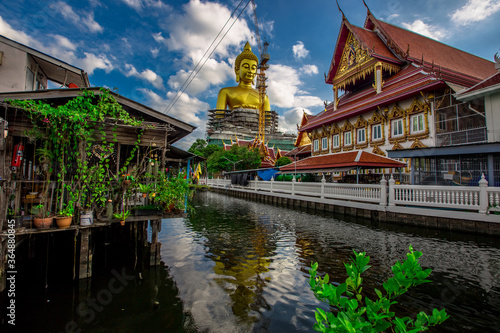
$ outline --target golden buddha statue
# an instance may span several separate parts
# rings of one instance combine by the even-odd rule
[[[250,44],[247,42],[242,53],[238,55],[235,61],[235,70],[237,86],[222,88],[219,92],[217,100],[216,109],[221,110],[227,109],[232,110],[241,108],[248,109],[259,109],[259,92],[252,87],[257,70],[259,59],[251,50]],[[268,98],[266,94],[264,102],[264,111],[270,111],[270,106]]]

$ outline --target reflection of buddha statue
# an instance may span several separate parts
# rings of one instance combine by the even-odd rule
[[[219,92],[217,100],[216,109],[221,110],[227,109],[232,110],[240,108],[251,109],[259,109],[259,95],[258,91],[252,87],[253,82],[256,75],[258,64],[258,58],[251,50],[250,44],[247,42],[242,53],[238,55],[235,61],[235,68],[236,80],[239,86],[222,88]],[[269,100],[266,94],[264,102],[264,110],[269,112],[270,108]]]

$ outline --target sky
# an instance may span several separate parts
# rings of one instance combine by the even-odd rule
[[[120,94],[197,127],[193,133],[175,145],[186,151],[195,140],[206,136],[207,110],[214,109],[218,92],[221,88],[235,85],[234,58],[241,52],[246,41],[250,42],[253,52],[259,57],[253,7],[245,0],[204,1],[200,0],[89,0],[69,1],[47,0],[0,0],[0,34],[85,70],[92,86],[112,88]],[[324,102],[333,100],[332,86],[324,83],[324,75],[329,69],[341,24],[342,16],[334,0],[255,0],[260,39],[269,43],[268,93],[272,109],[278,112],[281,131],[295,134],[303,113],[316,114],[324,109]],[[424,35],[491,61],[500,48],[500,0],[364,0],[371,11],[378,19]],[[340,7],[351,24],[363,26],[367,13],[362,0],[337,0]]]

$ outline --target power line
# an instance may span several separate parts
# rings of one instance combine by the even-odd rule
[[[205,59],[205,57],[206,55],[225,28],[243,2],[245,0],[241,0],[233,11],[228,19],[220,30],[196,65],[191,71],[189,75],[186,79],[182,85],[178,90],[176,94],[169,104],[165,109],[164,113],[168,114],[183,93],[201,70],[205,64],[215,51],[219,45],[247,7],[251,0],[249,0],[232,23],[225,33],[220,39],[216,45],[210,53]],[[203,63],[201,65],[199,64],[203,61]]]

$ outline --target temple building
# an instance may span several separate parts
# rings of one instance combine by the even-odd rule
[[[330,68],[325,76],[325,82],[333,86],[333,100],[323,111],[312,117],[305,116],[299,130],[299,138],[306,132],[311,142],[311,155],[316,158],[315,164],[323,157],[327,160],[329,155],[349,151],[364,151],[406,162],[406,166],[396,174],[398,182],[416,184],[476,185],[483,172],[490,183],[498,184],[500,177],[500,143],[496,115],[499,111],[498,92],[498,75],[494,63],[423,36],[377,19],[367,7],[367,14],[363,28],[351,24],[342,13],[342,21]],[[367,174],[380,176],[396,171],[387,167],[361,171]],[[491,89],[494,80],[496,91]],[[296,150],[301,144],[296,142]]]

